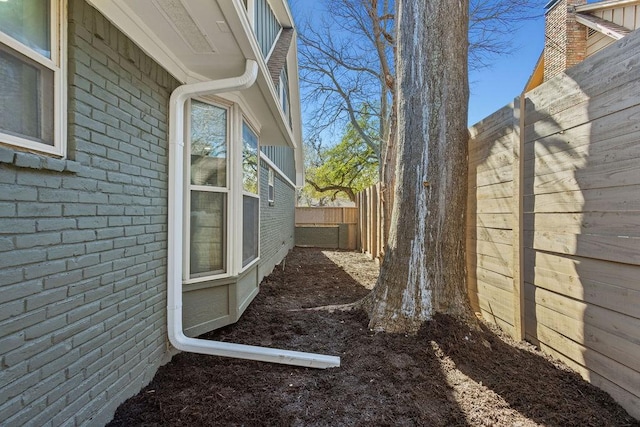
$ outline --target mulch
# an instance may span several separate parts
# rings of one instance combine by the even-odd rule
[[[341,367],[322,370],[186,353],[180,353],[160,369],[147,387],[119,407],[110,426],[488,426],[640,426],[640,422],[632,418],[605,393],[589,384],[561,363],[543,355],[529,344],[515,342],[495,328],[485,324],[473,330],[449,317],[440,315],[423,327],[416,336],[370,332],[367,328],[367,315],[361,311],[337,312],[302,310],[312,307],[353,302],[366,295],[376,281],[378,267],[363,254],[296,247],[261,285],[261,291],[239,322],[206,335],[202,338],[341,356]]]

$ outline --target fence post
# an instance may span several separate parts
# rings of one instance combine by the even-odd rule
[[[523,235],[523,205],[524,197],[523,192],[524,170],[524,146],[525,130],[524,132],[526,99],[523,91],[520,97],[514,100],[513,141],[513,222],[512,226],[513,234],[513,276],[514,320],[514,338],[520,341],[525,338],[524,287],[524,267],[523,262],[524,258]]]

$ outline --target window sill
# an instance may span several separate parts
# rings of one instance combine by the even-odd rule
[[[0,164],[8,164],[20,168],[24,168],[48,171],[61,172],[78,173],[83,166],[78,162],[70,160],[54,158],[39,155],[20,151],[16,151],[9,148],[0,146]]]

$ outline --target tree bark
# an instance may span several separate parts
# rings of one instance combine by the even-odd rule
[[[395,191],[395,171],[397,154],[396,141],[397,118],[396,109],[396,95],[394,90],[390,117],[388,126],[388,130],[381,169],[381,184],[382,226],[383,242],[388,242],[390,230],[393,204]],[[386,250],[383,246],[382,251]]]
[[[465,241],[465,225],[467,182],[467,113],[468,93],[467,56],[468,0],[397,0],[397,126],[395,192],[387,247],[379,279],[365,306],[369,311],[371,329],[392,332],[414,333],[437,312],[450,314],[468,319],[472,318],[466,290]]]

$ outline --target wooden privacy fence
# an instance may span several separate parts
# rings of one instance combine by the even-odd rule
[[[383,231],[383,223],[381,198],[381,186],[379,183],[357,194],[356,202],[358,209],[358,227],[359,249],[364,253],[368,254],[371,258],[376,259],[380,258],[384,250]]]
[[[296,207],[295,212],[295,241],[297,246],[307,246],[353,250],[357,249],[357,233],[358,211],[357,207]]]
[[[472,127],[469,153],[468,256],[469,295],[475,309],[517,338],[524,337],[575,369],[586,379],[609,393],[636,418],[640,418],[640,32],[636,31],[561,75],[545,83]]]
[[[566,363],[592,383],[608,392],[633,416],[640,419],[640,31],[636,31],[561,75],[543,84],[470,128],[467,233],[467,261],[469,296],[474,309],[517,339],[525,338]],[[381,251],[379,185],[358,194],[360,241],[361,250],[376,257]]]

